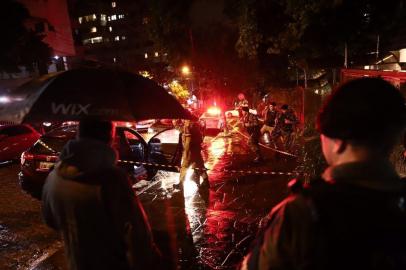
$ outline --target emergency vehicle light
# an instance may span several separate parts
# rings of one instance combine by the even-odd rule
[[[220,115],[221,113],[221,112],[220,108],[216,107],[209,107],[207,110],[208,114],[213,115]]]

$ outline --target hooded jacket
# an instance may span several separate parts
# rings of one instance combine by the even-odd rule
[[[65,147],[60,156],[60,160],[47,178],[43,189],[42,204],[43,218],[48,225],[62,233],[70,270],[115,269],[119,270],[138,269],[154,269],[154,264],[159,256],[152,239],[151,231],[142,207],[132,190],[125,173],[115,166],[116,155],[113,149],[106,144],[95,140],[88,139],[70,140]]]

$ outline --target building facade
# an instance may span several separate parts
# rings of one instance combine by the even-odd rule
[[[72,31],[68,9],[67,0],[17,0],[21,3],[29,10],[31,17],[27,22],[26,25],[37,33],[44,36],[43,41],[51,47],[53,51],[53,58],[49,68],[49,72],[60,70],[64,70],[68,68],[68,58],[75,55],[75,49],[73,39]]]
[[[91,1],[81,0],[71,0],[70,5],[75,44],[79,55],[86,59],[91,60],[110,65],[114,64],[126,67],[135,71],[148,69],[151,63],[158,63],[164,60],[165,56],[159,52],[154,50],[153,42],[150,41],[148,34],[148,19],[142,1],[130,0],[95,0]]]

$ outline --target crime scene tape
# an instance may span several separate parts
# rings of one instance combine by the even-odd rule
[[[198,171],[217,171],[235,174],[244,174],[267,175],[278,175],[295,176],[304,175],[297,172],[270,171],[250,170],[238,170],[222,168],[223,169],[217,169],[197,168],[193,168],[193,170]],[[143,162],[127,160],[118,160],[119,163],[138,165],[142,165],[150,167],[155,167],[165,169],[175,169],[180,172],[181,167],[176,165],[165,164],[161,164],[149,162]],[[38,139],[38,143],[39,143],[48,150],[56,154],[59,154],[59,152],[53,149],[44,142]]]
[[[217,171],[230,173],[235,174],[246,174],[267,175],[278,175],[295,176],[304,175],[297,172],[293,172],[273,171],[249,170],[243,170],[225,169],[227,168],[219,169],[195,168],[193,168],[193,170],[200,171]],[[168,168],[180,170],[180,166],[171,165],[167,164],[161,164],[145,162],[141,162],[125,160],[118,160],[119,163],[124,163],[128,164],[141,165],[152,167],[163,168]]]

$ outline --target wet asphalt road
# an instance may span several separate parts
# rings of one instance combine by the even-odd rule
[[[160,171],[153,182],[142,182],[136,185],[135,190],[144,206],[152,227],[156,242],[166,256],[168,268],[189,269],[234,269],[245,253],[258,230],[261,220],[288,192],[286,184],[293,176],[285,175],[253,174],[252,171],[261,172],[277,171],[282,172],[292,172],[296,166],[295,158],[261,147],[266,160],[260,165],[253,163],[253,156],[249,150],[246,137],[239,133],[233,133],[230,137],[216,136],[205,137],[204,155],[209,173],[211,189],[198,191],[196,184],[190,179],[185,182],[184,192],[173,188],[180,174]],[[62,244],[56,233],[46,227],[41,222],[39,202],[31,198],[20,190],[17,179],[18,164],[0,168],[0,269],[33,269],[37,270],[54,269],[66,269],[64,260]],[[243,170],[251,173],[232,173],[224,170]]]

